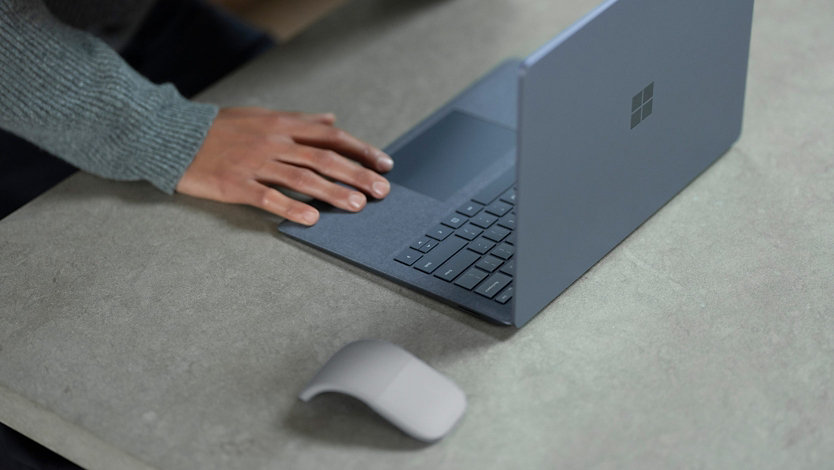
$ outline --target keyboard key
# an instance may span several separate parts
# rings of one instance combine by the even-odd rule
[[[496,216],[483,212],[472,219],[471,222],[475,225],[484,229],[488,228],[494,224],[498,219]]]
[[[476,264],[476,268],[477,267],[491,273],[500,267],[503,262],[500,258],[495,257],[491,255],[483,256]]]
[[[456,214],[452,214],[441,221],[442,224],[450,227],[456,229],[461,227],[465,223],[467,219],[461,216]]]
[[[471,268],[458,278],[454,283],[455,284],[464,288],[470,290],[480,283],[484,279],[488,276],[488,273],[475,268]]]
[[[493,252],[490,253],[496,256],[505,260],[509,259],[514,253],[514,247],[506,243],[503,243],[491,251]]]
[[[516,226],[516,218],[515,214],[509,214],[499,219],[498,225],[507,228],[511,230],[515,230]]]
[[[458,237],[451,237],[445,242],[440,244],[416,263],[414,267],[419,270],[428,274],[432,274],[436,269],[464,247],[468,241]]]
[[[513,185],[515,181],[515,175],[513,171],[507,171],[498,178],[489,184],[473,197],[472,200],[486,206]]]
[[[410,248],[407,248],[402,252],[395,257],[395,260],[399,262],[408,266],[411,266],[422,257],[422,254],[419,252]]]
[[[472,217],[476,215],[483,207],[483,205],[472,202],[463,205],[455,211],[468,217]]]
[[[447,237],[453,233],[453,229],[450,228],[441,224],[440,224],[435,227],[426,233],[426,235],[440,241],[444,241]]]
[[[513,232],[504,240],[507,243],[514,245],[516,245],[517,235],[517,233]]]
[[[495,242],[499,242],[501,241],[510,234],[510,230],[499,226],[495,226],[488,230],[484,233],[484,237],[489,239]]]
[[[509,213],[513,206],[501,201],[497,201],[489,205],[485,210],[489,213],[498,216],[503,216],[508,213]]]
[[[467,247],[470,250],[482,255],[487,253],[491,249],[496,245],[492,242],[483,237],[480,237],[470,243]]]
[[[434,274],[435,276],[448,282],[452,282],[455,278],[472,265],[480,256],[470,250],[461,250],[438,269]]]
[[[429,238],[428,237],[428,241],[422,245],[422,247],[417,251],[421,251],[423,253],[427,253],[439,243],[441,243],[439,241]]]
[[[502,304],[506,304],[512,298],[514,289],[513,286],[509,286],[497,296],[494,300]]]
[[[422,238],[416,241],[410,245],[410,249],[411,248],[415,250],[419,250],[428,242],[432,240],[431,238],[426,237],[422,237]]]
[[[506,274],[510,276],[514,276],[515,272],[515,260],[510,260],[512,261],[509,261],[501,267],[499,271]]]
[[[503,201],[509,204],[515,205],[517,197],[515,188],[511,188],[508,190],[499,197],[499,200]]]
[[[467,240],[473,240],[480,235],[484,231],[470,223],[457,230],[456,235],[464,238]]]
[[[494,273],[487,279],[481,283],[475,291],[477,293],[483,296],[491,299],[499,292],[511,282],[512,278],[500,273]]]

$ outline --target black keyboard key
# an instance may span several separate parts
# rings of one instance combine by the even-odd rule
[[[426,237],[422,237],[422,238],[416,241],[410,245],[410,249],[411,248],[415,250],[419,250],[428,242],[433,239]]]
[[[500,267],[503,262],[500,258],[495,257],[491,255],[483,256],[476,264],[476,268],[477,267],[491,273]]]
[[[515,230],[516,226],[516,215],[511,213],[503,217],[499,220],[498,225],[507,228],[511,230]]]
[[[458,278],[454,283],[455,284],[464,288],[470,290],[480,283],[484,279],[488,276],[488,273],[475,268],[471,268]]]
[[[481,204],[487,205],[503,193],[514,184],[515,176],[514,171],[508,171],[489,184],[473,197],[472,200]]]
[[[483,237],[479,237],[470,243],[467,247],[470,250],[482,255],[487,253],[491,249],[496,245],[489,240]]]
[[[506,304],[510,300],[512,299],[514,289],[513,286],[509,286],[497,296],[494,300],[502,304]]]
[[[452,228],[439,224],[426,233],[426,235],[435,239],[441,241],[445,240],[448,236],[452,234],[454,230]]]
[[[513,206],[501,201],[496,201],[487,207],[485,210],[489,213],[500,217],[503,216],[511,211]]]
[[[509,259],[514,253],[514,247],[506,243],[503,243],[491,251],[493,252],[490,253],[496,256],[505,260]]]
[[[515,205],[517,199],[516,190],[513,188],[511,188],[501,195],[499,199],[500,200],[512,205]]]
[[[496,226],[491,228],[484,233],[484,237],[489,239],[495,242],[499,242],[509,235],[511,231],[505,228],[498,226]]]
[[[466,222],[466,218],[456,214],[452,214],[441,221],[442,224],[450,227],[456,229],[461,227]]]
[[[493,225],[498,219],[496,216],[483,212],[482,213],[471,219],[471,223],[479,227],[486,229]]]
[[[473,240],[480,235],[484,231],[470,223],[457,230],[456,235],[464,238],[467,240]]]
[[[516,245],[517,235],[515,232],[512,232],[505,240],[505,242],[514,245]]]
[[[468,217],[472,217],[476,215],[483,207],[483,205],[474,202],[470,202],[463,205],[455,211]]]
[[[500,273],[494,273],[479,285],[475,292],[483,296],[491,299],[499,292],[511,282],[512,278]]]
[[[450,237],[448,240],[440,244],[416,263],[414,267],[419,270],[428,274],[432,274],[436,269],[450,258],[466,245],[467,241],[458,237]]]
[[[423,253],[427,253],[436,246],[440,242],[436,240],[429,238],[428,237],[428,241],[421,246],[418,251],[420,251]]]
[[[499,271],[506,274],[510,276],[514,276],[515,272],[515,260],[512,260],[502,265]]]
[[[395,259],[397,261],[408,266],[411,266],[422,257],[422,253],[419,252],[410,248],[407,248],[396,256]]]
[[[434,274],[435,276],[448,282],[452,282],[455,278],[472,265],[480,256],[470,250],[461,250],[438,269]]]

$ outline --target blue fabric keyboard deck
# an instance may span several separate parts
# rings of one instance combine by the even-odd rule
[[[490,184],[457,210],[443,219],[395,257],[396,261],[422,272],[503,304],[507,303],[513,296],[512,280],[515,269],[514,263],[516,215],[515,211],[516,193],[513,183],[514,175],[510,173]]]

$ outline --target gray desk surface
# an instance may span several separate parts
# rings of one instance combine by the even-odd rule
[[[90,468],[233,469],[284,468],[821,468],[834,463],[834,52],[834,4],[829,0],[759,0],[756,6],[745,132],[731,151],[522,330],[495,327],[281,237],[273,219],[256,210],[161,194],[145,183],[114,183],[80,173],[0,223],[0,419]],[[415,1],[356,0],[296,40],[241,70],[200,97],[226,105],[241,104],[337,112],[344,128],[382,147],[501,59],[527,53],[595,5],[596,0],[487,0]],[[458,382],[469,396],[469,410],[453,434],[434,446],[423,446],[401,434],[356,401],[331,394],[304,405],[295,396],[326,358],[348,341],[372,337],[397,342]]]

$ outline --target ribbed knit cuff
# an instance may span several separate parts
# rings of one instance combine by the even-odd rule
[[[106,178],[120,180],[147,180],[166,193],[173,193],[179,180],[199,149],[218,110],[214,105],[191,102],[182,97],[173,86],[153,84],[131,68],[108,46],[91,35],[71,28],[53,18],[42,3],[34,0],[0,0],[0,126],[86,171]]]
[[[124,116],[132,121],[144,118],[144,122],[133,122],[129,125],[135,124],[129,138],[122,136],[125,140],[113,152],[125,152],[127,160],[131,162],[131,166],[128,179],[144,179],[166,193],[172,194],[183,174],[200,148],[218,111],[216,105],[192,102],[182,98],[172,85],[164,85],[159,88],[158,93],[143,112],[133,116]]]

